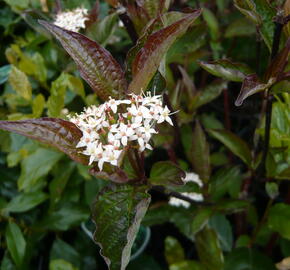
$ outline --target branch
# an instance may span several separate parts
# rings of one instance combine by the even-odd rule
[[[261,167],[260,175],[264,176],[266,169],[266,163],[267,155],[269,151],[270,133],[271,124],[272,112],[272,106],[273,98],[271,93],[271,88],[267,90],[266,97],[266,112],[264,139],[264,143],[263,154],[260,169]],[[279,50],[280,41],[283,27],[284,25],[284,20],[282,21],[283,16],[279,15],[278,15],[275,20],[275,28],[272,47],[271,56],[271,60],[273,60],[277,54]]]

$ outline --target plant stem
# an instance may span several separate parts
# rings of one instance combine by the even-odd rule
[[[56,13],[58,13],[62,12],[62,7],[61,0],[56,0]]]
[[[269,150],[270,136],[271,121],[272,115],[272,102],[273,100],[271,92],[271,88],[267,90],[266,95],[266,107],[265,118],[266,116],[265,122],[264,141],[263,154],[261,162],[261,171],[259,175],[264,176],[266,169],[266,163],[267,155]],[[275,28],[272,47],[271,55],[271,59],[272,61],[277,54],[279,50],[279,47],[283,25],[284,25],[278,17],[276,20],[275,24]]]
[[[127,152],[127,155],[130,163],[132,167],[137,175],[137,176],[141,177],[140,169],[137,163],[132,154],[132,152],[130,148]]]
[[[125,13],[123,13],[119,15],[120,20],[122,21],[131,39],[134,45],[136,43],[138,39],[138,35],[135,28],[133,23],[129,16]]]

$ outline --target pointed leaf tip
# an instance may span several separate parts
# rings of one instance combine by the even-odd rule
[[[59,40],[63,47],[76,63],[81,75],[102,100],[107,100],[109,96],[116,98],[120,98],[126,94],[127,84],[125,77],[124,72],[119,64],[112,56],[109,52],[94,41],[81,34],[64,29],[53,24],[43,20],[39,20],[39,23],[45,27],[49,31]]]

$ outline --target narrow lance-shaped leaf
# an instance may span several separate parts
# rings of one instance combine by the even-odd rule
[[[52,146],[58,149],[66,154],[71,158],[76,161],[87,165],[88,163],[87,157],[79,153],[78,149],[75,147],[82,136],[82,132],[72,123],[61,119],[53,118],[41,118],[37,119],[16,121],[0,121],[0,129],[1,129],[16,133]]]
[[[195,171],[205,183],[208,182],[211,172],[210,161],[210,157],[209,146],[206,140],[206,137],[200,124],[197,121],[193,134],[192,151],[192,164]]]
[[[121,67],[108,51],[103,48],[94,41],[81,34],[75,32],[69,31],[42,20],[38,21],[57,38],[65,49],[73,59],[75,61],[82,76],[88,83],[101,99],[106,100],[110,96],[117,98],[122,97],[126,91],[127,83],[124,76],[124,72]]]
[[[15,223],[10,222],[7,226],[6,229],[6,234],[5,234],[7,246],[12,258],[19,269],[20,269],[24,259],[26,247],[26,242],[20,229]]]
[[[196,247],[200,260],[207,270],[220,270],[224,269],[224,259],[223,255],[217,235],[215,231],[206,227],[195,236],[195,239]]]
[[[150,35],[143,48],[139,52],[133,62],[132,67],[133,79],[129,87],[129,92],[133,92],[137,94],[146,88],[157,70],[161,62],[163,57],[176,39],[186,32],[187,29],[201,13],[201,10],[195,10],[187,16],[168,26]]]
[[[224,144],[231,151],[237,156],[243,160],[250,168],[251,166],[252,159],[251,157],[251,153],[249,147],[246,142],[231,132],[226,130],[212,129],[208,130],[208,132],[214,137]]]
[[[103,189],[97,197],[97,199],[92,209],[93,219],[96,225],[96,231],[94,235],[95,240],[101,248],[101,254],[104,258],[110,270],[125,270],[128,263],[129,263],[132,245],[139,229],[140,223],[146,212],[150,201],[150,197],[146,192],[145,187],[135,187],[131,185],[121,185],[112,183]]]
[[[234,63],[226,59],[222,59],[220,60],[209,62],[199,62],[200,66],[210,73],[216,76],[221,77],[228,80],[233,81],[241,82],[246,76],[246,75],[251,73],[251,72],[250,68],[243,64],[239,63]]]

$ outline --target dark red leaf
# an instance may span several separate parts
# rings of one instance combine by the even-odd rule
[[[252,75],[247,75],[243,82],[242,87],[238,96],[238,97],[235,102],[235,105],[238,106],[242,105],[243,101],[248,97],[258,92],[264,91],[265,89],[269,88],[272,84],[271,80],[270,82],[266,84],[261,82],[256,74],[250,74]]]
[[[201,9],[195,10],[176,22],[160,30],[149,36],[143,48],[139,52],[133,62],[132,67],[133,79],[129,86],[129,92],[139,93],[143,90],[145,90],[158,68],[162,59],[170,47],[178,37],[185,33],[187,29],[201,13]]]
[[[81,130],[76,127],[73,123],[61,119],[53,118],[39,118],[41,119],[36,119],[13,121],[0,121],[0,129],[1,129],[16,133],[49,145],[54,147],[58,149],[66,154],[71,158],[77,162],[87,165],[88,164],[88,160],[86,156],[79,153],[79,150],[75,147],[78,142],[82,136]]]
[[[121,98],[125,94],[127,87],[127,81],[126,83],[124,72],[121,67],[108,51],[103,48],[94,41],[81,34],[63,29],[55,25],[39,19],[39,23],[43,25],[48,30],[58,39],[64,48],[75,61],[82,76],[88,83],[101,99],[106,100],[110,96],[117,98]]]
[[[288,39],[285,46],[273,60],[267,70],[266,75],[266,81],[268,81],[273,78],[275,81],[279,81],[287,64],[288,60],[289,53],[290,49],[290,38],[288,38]]]

